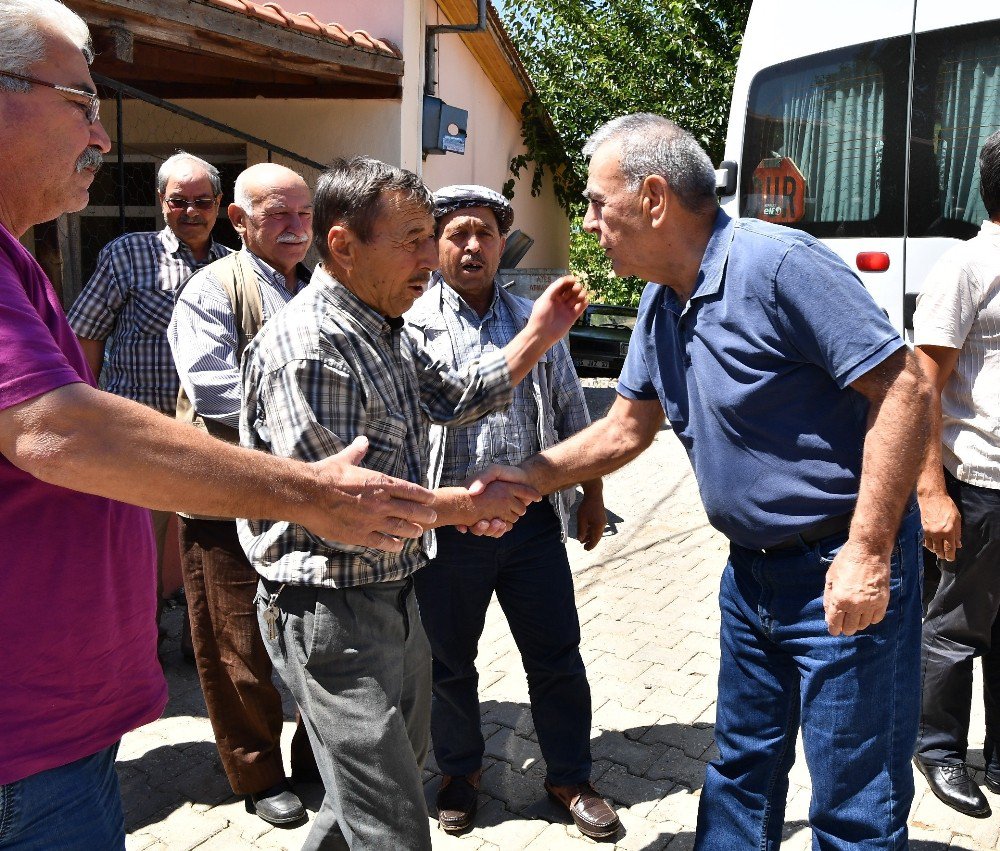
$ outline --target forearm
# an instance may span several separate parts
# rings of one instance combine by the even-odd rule
[[[436,512],[438,517],[434,527],[456,525],[471,526],[479,520],[484,519],[476,509],[472,496],[466,488],[453,486],[451,487],[441,487],[433,490],[434,500],[431,506]]]
[[[551,342],[535,329],[530,322],[526,327],[513,338],[502,350],[507,362],[511,377],[511,386],[516,387],[528,374],[532,368],[551,346]]]
[[[858,497],[850,532],[852,542],[887,561],[892,550],[904,508],[913,490],[917,474],[924,460],[927,449],[932,387],[908,356],[904,356],[904,367],[898,371],[880,399],[869,396],[870,405]]]
[[[946,486],[943,471],[941,444],[941,430],[942,416],[940,395],[936,390],[931,392],[927,445],[917,481],[917,489],[918,497],[922,499],[928,497],[946,493]]]
[[[651,444],[663,421],[663,413],[658,402],[636,402],[619,397],[607,415],[566,440],[527,459],[521,464],[531,485],[543,495],[583,482],[590,488],[602,487],[600,477],[620,468],[636,457]]]
[[[316,497],[315,475],[308,465],[229,445],[145,407],[80,384],[71,384],[5,413],[19,418],[17,436],[4,451],[10,461],[43,481],[153,509],[190,511],[197,514],[296,520],[308,514],[308,501]]]

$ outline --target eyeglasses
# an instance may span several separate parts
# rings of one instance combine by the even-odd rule
[[[200,210],[208,210],[214,207],[215,203],[215,198],[198,198],[190,200],[180,197],[171,197],[166,199],[166,203],[169,208],[173,210],[185,210],[191,207]]]
[[[89,124],[93,124],[99,120],[100,100],[97,94],[83,90],[56,84],[28,76],[6,71],[0,71],[0,75],[53,89],[75,104],[83,108],[84,114]]]

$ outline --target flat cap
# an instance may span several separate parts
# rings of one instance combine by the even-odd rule
[[[492,210],[496,216],[500,233],[505,235],[513,225],[514,214],[511,203],[499,193],[484,186],[471,185],[453,185],[445,187],[434,193],[434,218],[438,219],[458,209],[477,207],[484,207]]]

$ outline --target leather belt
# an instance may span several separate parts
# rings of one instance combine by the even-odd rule
[[[773,545],[762,549],[766,553],[795,548],[800,548],[803,544],[809,545],[842,532],[848,529],[853,516],[853,511],[843,514],[828,518],[817,523],[798,533],[780,541]]]

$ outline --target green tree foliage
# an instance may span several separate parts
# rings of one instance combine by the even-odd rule
[[[530,171],[533,195],[540,190],[543,172],[551,174],[558,199],[571,216],[571,266],[587,273],[595,298],[620,303],[637,303],[639,283],[613,279],[602,251],[581,228],[586,167],[581,151],[587,136],[603,122],[626,113],[645,111],[666,115],[694,134],[717,163],[721,158],[738,51],[751,0],[504,0],[502,15],[535,85],[539,96],[524,107],[523,135],[528,154],[510,162],[515,179],[524,171]],[[512,196],[515,180],[510,180],[504,190]]]

